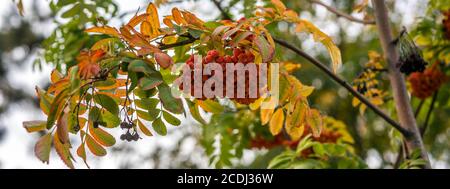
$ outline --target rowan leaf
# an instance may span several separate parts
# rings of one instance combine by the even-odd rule
[[[34,150],[36,157],[44,163],[49,163],[50,152],[51,148],[52,141],[52,137],[51,133],[47,133],[39,139],[35,145]]]
[[[187,23],[182,16],[181,12],[180,12],[176,7],[172,9],[172,16],[174,21],[179,25],[187,24]]]
[[[327,49],[330,55],[332,62],[332,67],[334,72],[336,73],[338,68],[342,65],[342,63],[341,54],[339,48],[334,44],[332,40],[328,35],[324,33],[314,25],[310,22],[305,20],[300,19],[297,23],[296,30],[298,32],[306,32],[312,34],[315,41],[321,42]]]
[[[77,149],[77,155],[81,158],[82,158],[86,166],[89,168],[89,165],[87,163],[86,152],[85,147],[85,143],[82,143]]]
[[[283,127],[284,117],[284,113],[282,108],[278,108],[273,115],[269,123],[270,128],[269,129],[272,135],[274,135],[274,136],[280,133]]]
[[[98,33],[109,35],[116,37],[120,37],[120,35],[116,28],[111,27],[107,26],[94,26],[96,27],[89,28],[85,30],[85,32]]]
[[[137,99],[134,101],[137,107],[141,108],[146,110],[155,109],[157,105],[159,102],[159,100],[155,98],[140,98],[142,99]]]
[[[107,95],[103,94],[95,94],[94,97],[93,96],[95,102],[100,105],[107,110],[113,114],[115,114],[115,115],[119,113],[119,108],[117,102],[111,97]]]
[[[107,153],[105,149],[93,139],[90,135],[86,133],[86,143],[88,148],[94,155],[99,156],[105,156]]]
[[[163,83],[158,86],[159,93],[159,97],[162,103],[164,108],[172,113],[179,114],[183,113],[183,105],[181,100],[182,99],[173,97],[172,92],[171,94],[171,89],[167,84]]]
[[[46,123],[48,122],[44,121],[24,121],[23,123],[23,127],[27,130],[26,131],[30,133],[33,132],[41,131],[46,129]]]
[[[261,124],[264,125],[265,125],[269,122],[272,117],[274,111],[275,110],[271,108],[269,109],[262,109],[261,107],[260,114]]]
[[[157,73],[147,76],[143,77],[140,79],[138,84],[141,89],[144,90],[149,90],[154,88],[158,86],[162,83],[163,83],[163,80],[160,74],[155,74]]]
[[[68,96],[68,91],[69,90],[65,89],[59,93],[55,98],[51,104],[49,112],[47,119],[47,126],[46,124],[47,129],[49,129],[53,127],[57,118],[58,118],[60,114],[63,110],[65,103],[64,99]]]
[[[319,111],[315,109],[311,109],[307,114],[306,118],[306,122],[311,129],[314,137],[319,137],[322,129],[322,118]]]
[[[257,47],[262,58],[262,62],[266,63],[270,62],[273,58],[275,51],[274,49],[269,43],[263,36],[257,36],[254,41],[255,46]]]
[[[70,152],[70,147],[71,149],[70,143],[62,143],[60,138],[59,138],[57,134],[55,134],[53,139],[54,147],[61,160],[65,163],[66,166],[72,169],[74,169],[73,163],[72,160],[73,158],[71,153]]]
[[[99,127],[94,127],[93,124],[89,124],[89,132],[94,139],[100,144],[107,147],[113,146],[116,142],[115,138],[110,134],[104,130]]]
[[[178,126],[182,123],[181,122],[179,119],[168,112],[167,111],[163,111],[163,116],[164,120],[168,121],[166,122],[174,126]]]
[[[152,32],[151,36],[155,36],[159,35],[160,23],[158,13],[156,6],[152,3],[150,3],[147,7],[146,12],[149,16],[147,21],[151,24],[151,30]]]
[[[153,136],[153,135],[149,129],[138,119],[137,120],[137,124],[142,133],[148,136]]]
[[[199,110],[198,105],[190,101],[187,101],[191,115],[195,120],[204,125],[206,124],[206,122],[202,117],[200,114]]]
[[[137,116],[142,119],[148,121],[152,121],[156,119],[159,113],[159,110],[156,109],[152,110],[152,113],[148,113],[151,111],[150,110],[146,112],[147,111],[137,110],[136,109]]]
[[[36,92],[39,99],[39,104],[42,111],[47,115],[49,115],[51,105],[54,99],[54,97],[43,90],[36,86]]]
[[[148,63],[142,60],[135,60],[131,62],[128,67],[128,70],[134,72],[139,72],[147,74],[151,74],[156,72]]]
[[[209,99],[205,99],[207,100],[197,100],[196,103],[199,106],[204,110],[208,112],[210,112],[216,114],[222,113],[224,111],[224,107],[217,102]]]

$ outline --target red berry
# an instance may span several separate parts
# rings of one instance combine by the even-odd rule
[[[208,51],[207,55],[210,56],[214,57],[214,58],[218,56],[219,54],[220,53],[216,50],[212,50]]]

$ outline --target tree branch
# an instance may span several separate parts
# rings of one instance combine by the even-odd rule
[[[424,124],[422,128],[420,130],[422,138],[424,134],[425,133],[427,128],[429,124],[429,121],[431,117],[432,111],[433,113],[434,106],[436,102],[438,94],[438,91],[436,91],[433,96],[432,99],[430,106],[428,110]]]
[[[328,10],[329,11],[337,15],[338,17],[342,17],[350,21],[367,25],[374,25],[375,23],[375,21],[371,20],[365,20],[356,18],[346,13],[344,13],[336,9],[335,8],[328,5],[318,0],[311,0],[311,3],[316,4],[322,6]]]
[[[367,99],[361,94],[355,90],[352,86],[335,74],[326,66],[318,60],[312,57],[298,48],[292,45],[285,41],[275,38],[273,39],[276,43],[289,49],[296,53],[297,55],[301,56],[309,61],[321,70],[336,82],[342,86],[349,91],[352,95],[360,100],[360,101],[390,124],[401,133],[405,136],[409,136],[411,134],[407,130],[401,127],[400,125]],[[212,0],[216,6],[222,13],[222,15],[227,15],[227,18],[232,18],[228,14],[220,5],[216,0]]]
[[[372,4],[374,5],[376,21],[380,40],[382,48],[386,57],[386,62],[388,62],[390,84],[391,84],[397,115],[401,125],[412,135],[404,135],[409,150],[412,151],[419,149],[421,153],[421,158],[427,162],[424,168],[431,168],[426,150],[423,143],[410,103],[404,77],[395,64],[398,60],[399,56],[395,44],[392,43],[393,39],[390,26],[390,22],[386,5],[384,0],[372,0]]]

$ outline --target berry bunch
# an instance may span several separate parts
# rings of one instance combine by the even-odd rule
[[[259,72],[251,73],[246,71],[245,78],[245,98],[238,98],[237,93],[238,89],[237,88],[237,75],[236,71],[233,75],[233,78],[227,78],[226,73],[226,64],[234,64],[241,63],[245,65],[250,64],[254,64],[255,57],[251,51],[247,50],[238,47],[234,47],[232,51],[232,55],[225,55],[221,56],[217,50],[212,50],[208,51],[206,56],[202,60],[202,64],[205,65],[211,63],[217,63],[221,65],[223,73],[223,95],[241,104],[249,104],[253,102],[260,97],[260,93],[261,92],[257,91],[257,98],[251,98],[249,93],[250,91],[250,84],[249,82],[250,78],[250,74],[257,74],[255,78],[259,78]],[[191,95],[194,96],[194,82],[195,84],[194,75],[194,55],[190,55],[192,56],[186,61],[186,65],[190,67],[191,71]],[[227,88],[226,84],[227,79],[233,79],[234,83],[234,92],[233,96],[227,96]],[[205,81],[214,76],[214,72],[210,75],[203,75],[202,80],[202,87]],[[205,99],[204,94],[201,99]],[[181,91],[183,89],[181,85],[180,87]],[[257,71],[258,69],[258,65],[256,65]],[[214,85],[212,89],[214,91]]]
[[[444,18],[442,22],[443,22],[443,24],[444,34],[447,39],[450,40],[450,10],[446,10],[448,11],[443,12]]]
[[[125,122],[125,121],[121,123],[120,126],[121,129],[127,129],[126,133],[121,135],[120,138],[120,139],[125,141],[125,140],[129,142],[132,141],[136,141],[140,139],[140,137],[136,131],[136,130],[130,132],[130,130],[134,128],[134,124],[130,122]]]
[[[408,77],[408,81],[410,82],[412,90],[412,95],[417,97],[421,99],[424,99],[431,96],[431,95],[441,87],[441,85],[448,81],[448,77],[437,68],[438,63],[434,63],[431,67],[426,69],[423,73],[417,72],[413,73]]]

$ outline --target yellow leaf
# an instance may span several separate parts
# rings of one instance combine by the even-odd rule
[[[152,3],[151,2],[148,6],[146,11],[149,16],[147,21],[151,24],[152,33],[151,36],[154,37],[158,35],[159,35],[160,31],[159,33],[160,23],[158,13],[156,6]]]
[[[301,126],[294,126],[286,127],[286,131],[291,138],[291,140],[295,141],[300,139],[303,135],[304,131],[304,125],[299,125]]]
[[[308,97],[314,90],[314,87],[305,85],[302,85],[302,86],[299,92],[300,92],[300,95],[304,97]]]
[[[291,73],[301,68],[301,64],[288,61],[287,62],[283,62],[283,64],[282,65],[285,70],[289,73]]]
[[[275,109],[261,109],[260,111],[260,115],[261,123],[262,125],[266,125],[270,120],[271,116],[272,117],[274,110]]]
[[[322,129],[322,118],[318,110],[314,109],[310,109],[307,114],[306,118],[306,122],[311,129],[314,137],[319,137]]]
[[[271,119],[269,124],[270,128],[269,128],[272,135],[276,135],[280,133],[282,129],[284,120],[284,113],[282,108],[278,108],[273,115]]]
[[[358,99],[354,97],[352,100],[352,106],[355,107],[359,105],[360,103],[359,99]]]
[[[51,82],[52,84],[57,82],[63,78],[65,76],[56,69],[54,69],[51,73]]]
[[[321,42],[327,49],[330,55],[332,62],[332,67],[334,72],[336,73],[338,68],[340,67],[342,63],[341,54],[339,48],[334,44],[332,40],[328,35],[324,33],[314,25],[308,21],[304,20],[298,20],[296,28],[296,32],[306,32],[312,34],[315,41]]]
[[[100,33],[113,36],[115,37],[119,37],[120,35],[117,30],[118,29],[112,28],[114,27],[104,26],[100,26],[98,27],[94,27],[86,29],[85,32]]]
[[[151,24],[147,21],[143,21],[141,25],[140,31],[145,37],[150,38],[152,35],[152,28]]]
[[[167,16],[163,19],[163,23],[170,28],[173,28],[174,26],[172,20],[171,22],[172,18],[171,20],[172,17],[171,16]]]

